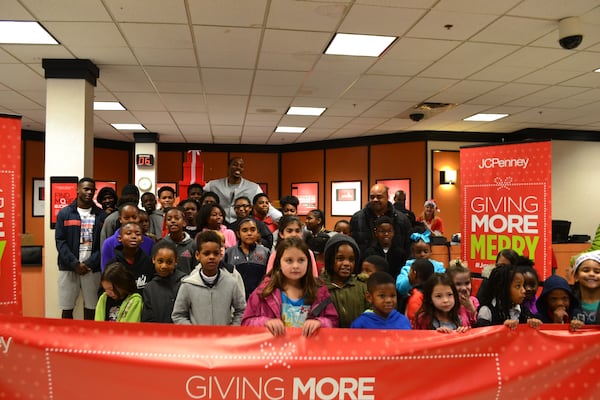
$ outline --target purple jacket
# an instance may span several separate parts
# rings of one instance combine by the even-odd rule
[[[280,319],[282,306],[281,293],[280,289],[276,289],[268,296],[263,300],[260,295],[270,280],[270,277],[265,277],[261,284],[257,288],[249,297],[247,303],[241,322],[241,326],[264,326],[267,321],[275,318]],[[322,328],[327,328],[338,327],[338,315],[334,305],[331,301],[328,289],[325,285],[321,285],[318,289],[316,298],[311,307],[308,319],[316,319],[320,321]],[[313,312],[324,301],[329,302],[323,310],[316,317],[312,316]]]
[[[109,261],[111,261],[115,256],[115,248],[121,244],[118,240],[118,236],[120,232],[120,228],[115,231],[115,232],[112,236],[108,237],[104,242],[102,246],[101,253],[101,269],[103,272]],[[142,241],[140,248],[149,256],[151,256],[152,249],[155,242],[147,236],[143,236]]]

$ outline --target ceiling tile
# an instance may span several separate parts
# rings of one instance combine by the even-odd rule
[[[242,1],[236,0],[220,0],[216,1],[196,0],[188,0],[190,15],[193,24],[208,25],[234,26],[239,27],[256,27],[262,25],[265,16],[267,0],[246,0]]]
[[[422,9],[396,8],[362,5],[359,4],[352,7],[339,28],[336,31],[346,33],[367,34],[389,36],[403,36],[427,11]]]
[[[547,34],[556,28],[556,24],[552,21],[543,20],[531,18],[513,17],[507,16],[498,19],[483,30],[471,38],[474,41],[509,44],[518,44],[523,45],[534,41]]]
[[[54,0],[49,2],[41,0],[20,0],[40,21],[64,21],[68,20],[87,21],[110,21],[111,19],[109,14],[103,5],[102,1],[98,0],[75,1],[65,0]]]
[[[598,6],[597,0],[579,0],[575,2],[566,2],[562,0],[525,0],[512,9],[508,13],[511,15],[558,20],[569,16],[580,15],[585,13],[591,9]]]
[[[194,26],[194,33],[201,67],[251,68],[255,68],[261,31],[259,29],[241,28],[230,28],[216,27]]]
[[[207,110],[206,101],[204,95],[198,94],[170,94],[162,94],[161,96],[168,110],[174,112],[174,111],[189,112],[206,112]]]
[[[448,11],[442,11],[432,10],[425,15],[406,35],[410,37],[450,40],[466,40],[493,22],[497,17],[493,15],[478,14],[460,13]],[[450,29],[445,26],[451,25]]]
[[[474,2],[471,0],[442,0],[435,4],[435,9],[441,11],[448,11],[464,13],[470,13],[487,14],[498,15],[506,12],[513,8],[515,4],[519,3],[522,0],[505,0],[497,2]]]
[[[331,37],[330,33],[279,30],[267,29],[265,33],[262,44],[258,67],[260,69],[308,71],[313,67],[323,52]]]
[[[163,111],[165,108],[160,98],[157,94],[153,93],[122,92],[116,92],[115,95],[117,100],[121,102],[125,108],[131,111]],[[99,101],[105,101],[110,100],[102,96]]]
[[[74,57],[63,46],[49,45],[29,45],[25,46],[21,45],[3,45],[4,50],[20,61],[27,64],[34,64],[32,63],[41,64],[43,58],[58,58],[69,59]]]
[[[314,31],[324,31],[333,32],[338,25],[346,10],[346,6],[342,4],[338,4],[314,2],[289,0],[272,0],[267,22],[267,27],[272,28]]]
[[[120,26],[127,42],[131,47],[136,48],[169,49],[193,49],[192,39],[188,25],[162,24],[122,23]]]
[[[493,105],[504,104],[519,98],[543,89],[548,86],[543,85],[525,84],[517,83],[510,83],[477,97],[469,102],[473,104],[482,104]]]
[[[124,22],[138,21],[143,22],[168,23],[187,23],[187,17],[184,2],[171,2],[166,6],[164,0],[143,0],[143,7],[137,0],[103,0],[110,12],[117,21]]]
[[[205,85],[206,93],[213,94],[225,94],[248,95],[250,94],[254,72],[250,70],[222,69],[202,68],[202,78]]]
[[[421,73],[422,76],[435,77],[460,78],[465,78],[483,68],[502,58],[518,49],[516,46],[506,45],[475,43],[465,43],[457,48]]]

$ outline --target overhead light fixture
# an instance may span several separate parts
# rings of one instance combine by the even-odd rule
[[[126,110],[124,106],[119,102],[104,102],[98,101],[100,102],[94,102],[93,105],[93,109],[96,111],[124,111]]]
[[[600,72],[600,68],[598,68],[593,71],[595,72]]]
[[[304,127],[297,127],[281,126],[277,126],[275,130],[276,133],[302,133],[304,132],[306,128]]]
[[[315,116],[320,116],[326,109],[327,108],[321,107],[297,107],[291,106],[286,113],[288,115],[292,115]]]
[[[464,121],[470,121],[489,122],[501,119],[506,117],[510,114],[503,114],[483,113],[479,113],[481,114],[476,114],[467,118],[464,119]]]
[[[445,185],[453,185],[456,183],[457,177],[457,171],[455,170],[441,170],[440,173],[440,184]]]
[[[35,21],[0,21],[0,44],[48,44],[55,45],[60,44],[52,36],[42,25]]]
[[[135,130],[137,131],[142,130],[146,130],[146,129],[142,124],[134,123],[112,123],[111,126],[112,126],[116,129],[121,130]]]
[[[379,36],[371,35],[349,34],[337,33],[326,50],[324,54],[333,55],[363,56],[374,57],[378,57],[398,38],[393,36]]]

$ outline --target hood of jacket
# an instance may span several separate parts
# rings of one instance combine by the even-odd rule
[[[562,289],[568,293],[570,301],[568,312],[570,316],[573,310],[580,307],[580,301],[573,295],[572,290],[566,279],[558,275],[552,275],[544,281],[542,293],[536,302],[538,313],[543,317],[548,317],[548,306],[546,299],[550,292],[557,289]]]

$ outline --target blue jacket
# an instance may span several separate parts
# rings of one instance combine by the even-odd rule
[[[81,220],[77,208],[77,200],[76,200],[59,211],[57,218],[55,229],[55,240],[58,253],[58,264],[59,270],[66,271],[74,271],[75,267],[79,262],[79,248],[81,232]],[[95,217],[93,231],[92,254],[84,263],[94,272],[100,272],[100,232],[106,216],[104,211],[92,202],[92,213]]]
[[[373,329],[391,329],[410,330],[411,326],[410,322],[406,316],[395,310],[389,313],[386,319],[383,318],[371,310],[367,310],[352,322],[350,328]]]

